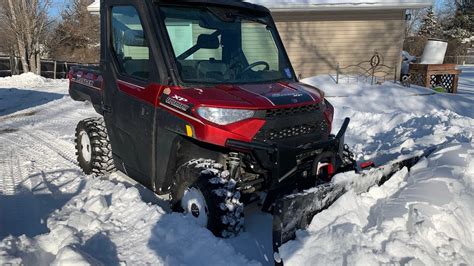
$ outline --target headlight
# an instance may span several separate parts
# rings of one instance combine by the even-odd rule
[[[214,123],[221,125],[225,125],[240,121],[246,119],[250,118],[254,116],[255,112],[250,110],[232,109],[228,109],[208,107],[201,107],[197,109],[197,113],[203,118]]]

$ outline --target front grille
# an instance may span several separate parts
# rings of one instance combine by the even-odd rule
[[[314,112],[320,109],[319,105],[317,104],[313,104],[309,105],[306,105],[297,107],[285,108],[270,109],[266,111],[266,118],[273,118],[289,116],[300,115]]]
[[[323,122],[317,123],[308,123],[282,128],[277,128],[262,130],[258,133],[255,139],[266,141],[270,141],[281,140],[311,134],[317,132],[327,132],[327,124]]]

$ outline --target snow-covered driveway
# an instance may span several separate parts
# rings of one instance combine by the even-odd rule
[[[67,95],[67,81],[47,81],[32,75],[19,77],[0,80],[0,264],[7,262],[30,265],[71,264],[116,265],[122,263],[129,265],[144,264],[185,265],[224,265],[271,264],[271,254],[266,254],[269,247],[260,243],[248,246],[250,233],[265,232],[254,227],[264,217],[249,217],[253,225],[241,238],[230,240],[218,239],[180,214],[167,214],[153,195],[116,174],[108,178],[93,178],[82,174],[76,164],[73,140],[74,128],[79,120],[95,115],[92,107],[85,103],[73,102]],[[288,265],[358,264],[363,265],[386,263],[471,264],[474,260],[474,162],[473,136],[474,132],[474,67],[465,68],[459,95],[432,94],[429,90],[418,88],[405,88],[390,83],[372,87],[362,84],[335,84],[326,76],[306,81],[324,89],[336,109],[335,129],[347,115],[353,119],[346,139],[361,160],[377,158],[381,162],[404,156],[433,145],[444,144],[443,148],[429,159],[421,162],[413,173],[400,172],[383,188],[375,188],[361,195],[348,193],[327,210],[316,216],[308,230],[299,232],[297,239],[282,246],[282,255]]]
[[[242,255],[237,254],[231,246],[179,214],[168,214],[158,205],[150,204],[158,200],[140,186],[128,183],[117,174],[105,179],[93,178],[82,174],[76,163],[73,136],[76,123],[84,118],[96,115],[89,104],[74,102],[67,95],[68,82],[64,81],[47,81],[33,75],[25,75],[17,79],[0,80],[0,86],[8,87],[0,90],[0,102],[5,114],[0,119],[0,265],[7,262],[30,265],[70,264],[115,265],[125,261],[128,265],[147,264],[178,264],[221,265],[225,264],[238,265],[251,263]]]

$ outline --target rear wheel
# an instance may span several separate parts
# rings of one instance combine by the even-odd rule
[[[76,145],[76,153],[78,162],[85,174],[90,174],[103,175],[115,171],[115,168],[113,160],[111,147],[104,122],[102,118],[89,118],[79,122],[76,128],[76,137],[75,141]]]
[[[178,169],[172,191],[172,201],[174,210],[181,211],[195,219],[196,223],[207,228],[217,236],[226,238],[236,236],[243,228],[244,218],[243,209],[243,205],[240,200],[240,194],[235,187],[235,181],[228,178],[228,171],[222,171],[222,166],[211,160],[193,160],[183,165]]]

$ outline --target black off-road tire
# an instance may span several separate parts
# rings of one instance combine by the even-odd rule
[[[195,214],[190,210],[184,210],[182,201],[184,193],[189,189],[195,189],[201,192],[204,197],[206,204],[207,223],[206,227],[218,237],[227,238],[233,237],[239,234],[243,229],[244,220],[243,205],[240,199],[240,193],[236,189],[236,182],[228,177],[228,171],[222,171],[223,166],[211,160],[199,159],[197,160],[192,160],[178,168],[171,191],[172,204],[173,210],[188,213],[196,218]]]
[[[115,167],[112,154],[112,150],[107,131],[103,118],[89,118],[79,122],[76,128],[75,140],[76,146],[76,153],[78,162],[85,174],[93,174],[99,176],[109,174],[115,171]]]

